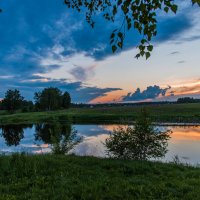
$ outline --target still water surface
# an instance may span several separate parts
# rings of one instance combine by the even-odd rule
[[[15,152],[24,152],[36,154],[43,153],[51,152],[51,146],[48,134],[45,133],[45,129],[38,133],[38,129],[37,125],[21,126],[14,126],[10,125],[8,126],[0,127],[0,154],[9,154]],[[170,138],[168,145],[168,152],[162,160],[165,161],[172,161],[175,155],[176,155],[180,158],[181,162],[192,164],[200,164],[200,126],[190,127],[179,126],[173,127],[159,126],[160,129],[169,129],[173,131]],[[118,127],[120,125],[72,125],[72,128],[76,130],[78,136],[83,136],[83,141],[74,148],[71,152],[79,155],[90,155],[100,157],[106,157],[106,152],[103,143],[113,129]]]

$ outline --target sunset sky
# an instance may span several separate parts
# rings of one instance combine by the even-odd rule
[[[99,14],[96,18],[95,28],[93,29],[87,24],[83,13],[79,14],[76,11],[70,10],[64,5],[63,0],[0,0],[0,7],[4,10],[0,15],[0,99],[2,99],[7,89],[19,89],[25,98],[33,100],[34,92],[42,90],[45,87],[57,87],[64,91],[68,91],[71,94],[73,102],[92,103],[148,101],[175,100],[180,97],[185,96],[200,98],[200,8],[196,6],[192,6],[190,0],[184,1],[177,0],[179,7],[179,12],[175,15],[171,13],[165,14],[162,12],[158,13],[158,36],[153,40],[154,50],[151,57],[147,61],[143,58],[136,60],[135,56],[137,52],[136,46],[139,42],[140,36],[134,31],[127,32],[127,36],[123,50],[113,54],[109,42],[110,33],[117,26],[121,24],[120,18],[113,24],[107,22]]]

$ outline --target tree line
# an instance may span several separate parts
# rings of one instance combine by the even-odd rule
[[[184,98],[179,98],[177,101],[177,103],[200,103],[200,99],[196,99],[191,97],[182,97]]]
[[[51,87],[43,89],[41,92],[36,92],[34,95],[34,102],[32,101],[25,100],[25,99],[21,94],[19,90],[15,89],[13,90],[9,89],[5,94],[5,96],[1,102],[0,100],[0,110],[5,110],[11,113],[13,113],[19,110],[23,112],[38,111],[49,111],[61,109],[66,109],[70,107],[71,103],[71,98],[70,94],[66,91],[67,92],[62,92],[60,89],[52,87]]]
[[[161,106],[159,105],[174,104],[191,103],[200,103],[200,99],[198,99],[191,97],[181,97],[183,98],[179,98],[175,101],[158,101],[144,102],[140,102],[120,103],[117,102],[113,103],[103,103],[99,104],[79,103],[72,103],[71,106],[77,108],[93,108],[110,107],[120,107],[125,106],[123,107],[130,106],[136,106],[134,107],[141,106],[148,106],[146,105],[152,106],[150,105],[157,106],[155,105]]]

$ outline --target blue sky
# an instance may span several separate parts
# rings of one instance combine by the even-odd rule
[[[192,6],[189,0],[184,2],[178,1],[180,9],[177,15],[158,13],[158,36],[154,40],[155,47],[151,58],[147,61],[143,59],[136,60],[134,57],[137,53],[136,46],[140,37],[135,31],[128,32],[123,50],[112,55],[109,39],[111,31],[122,22],[119,17],[114,25],[107,22],[100,16],[96,16],[96,22],[94,30],[89,26],[85,20],[85,16],[67,8],[64,4],[62,0],[53,1],[45,0],[1,0],[0,6],[3,10],[0,16],[0,98],[4,98],[4,94],[7,89],[20,89],[23,95],[28,99],[33,99],[34,92],[42,90],[45,87],[58,87],[64,91],[69,91],[74,102],[92,102],[97,103],[101,102],[126,101],[146,101],[173,100],[181,96],[189,96],[200,97],[200,68],[199,64],[200,36],[200,24],[198,20],[200,16],[200,8]]]

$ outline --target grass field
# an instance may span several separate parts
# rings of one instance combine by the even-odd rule
[[[14,199],[27,200],[35,199],[36,200],[53,199],[63,200],[67,199],[88,200],[111,200],[158,199],[168,199],[196,200],[200,199],[200,168],[186,167],[173,164],[167,164],[139,161],[126,161],[105,159],[101,159],[90,157],[62,156],[45,155],[31,156],[26,156],[15,155],[11,156],[0,156],[0,200]]]
[[[61,120],[70,120],[74,123],[115,123],[125,121],[134,121],[140,111],[142,107],[140,106],[124,106],[122,107],[111,107],[89,108],[70,108],[69,110],[65,110],[48,112],[43,112],[21,113],[8,115],[4,113],[0,115],[0,124],[23,123],[33,123],[42,121]],[[178,104],[156,105],[151,105],[145,106],[151,115],[152,121],[157,122],[181,122],[200,123],[200,103],[195,103],[193,104]]]

